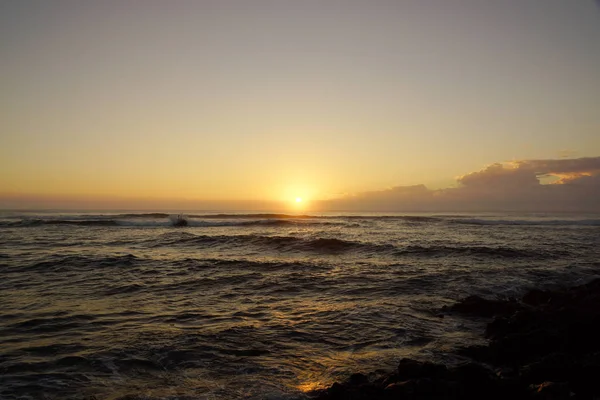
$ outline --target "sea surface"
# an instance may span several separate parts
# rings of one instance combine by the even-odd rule
[[[439,215],[320,214],[306,215],[211,213],[187,213],[188,227],[172,226],[177,219],[168,213],[0,212],[0,399],[303,399],[310,390],[324,387],[355,372],[370,372],[394,367],[402,356],[453,363],[461,361],[451,350],[480,341],[484,322],[440,313],[441,307],[471,294],[494,298],[516,297],[529,288],[568,286],[587,282],[600,274],[600,215],[473,214]]]

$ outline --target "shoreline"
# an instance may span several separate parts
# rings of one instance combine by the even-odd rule
[[[600,386],[595,383],[600,376],[600,278],[596,278],[589,283],[566,289],[547,290],[531,289],[520,299],[488,300],[478,296],[470,296],[449,307],[443,307],[440,315],[461,314],[470,317],[491,319],[483,334],[490,342],[486,345],[476,345],[457,349],[456,353],[471,360],[453,367],[431,362],[421,362],[406,358],[401,360],[396,370],[373,380],[360,373],[352,374],[346,382],[335,383],[328,388],[308,393],[313,400],[467,399],[594,399],[600,397]]]

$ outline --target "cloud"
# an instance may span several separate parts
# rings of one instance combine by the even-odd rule
[[[491,164],[480,170],[471,172],[456,178],[456,187],[432,190],[423,185],[397,186],[381,190],[341,196],[334,199],[311,202],[311,210],[316,211],[434,212],[451,212],[455,211],[472,212],[499,211],[548,212],[600,212],[600,157],[564,159],[523,160]],[[50,196],[0,193],[0,208],[9,209],[28,208],[32,209],[53,208],[90,209],[106,209],[189,210],[193,209],[214,210],[281,210],[286,208],[282,203],[261,201],[199,201],[191,199],[112,198],[99,196]]]
[[[457,182],[462,185],[468,187],[491,187],[505,189],[512,187],[526,187],[539,184],[539,181],[536,175],[525,169],[521,169],[518,165],[506,167],[505,165],[499,163],[495,163],[480,171],[470,173],[457,178]]]
[[[514,161],[510,163],[503,164],[497,163],[491,165],[480,171],[470,173],[458,178],[458,183],[467,186],[474,186],[497,185],[504,187],[508,186],[515,187],[525,187],[533,185],[539,185],[539,177],[551,175],[561,178],[565,177],[578,178],[600,174],[600,157],[594,157],[592,158],[537,160],[530,160]]]
[[[502,211],[553,212],[600,212],[600,157],[570,159],[524,160],[489,165],[480,171],[471,172],[457,178],[457,188],[430,190],[423,185],[394,187],[386,190],[366,192],[321,203],[321,208],[327,210],[368,211]],[[551,184],[541,184],[540,178],[554,177]]]
[[[585,158],[567,159],[535,160],[516,161],[519,169],[532,171],[537,175],[572,173],[581,173],[596,174],[600,173],[600,157],[589,157]]]

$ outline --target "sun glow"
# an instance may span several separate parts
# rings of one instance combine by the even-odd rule
[[[304,213],[311,209],[315,200],[318,199],[318,191],[314,185],[301,182],[303,183],[292,183],[281,187],[277,196],[283,207],[291,211]]]
[[[309,203],[305,196],[293,196],[290,200],[290,205],[292,209],[299,212],[302,211],[302,212],[306,211],[309,206]]]

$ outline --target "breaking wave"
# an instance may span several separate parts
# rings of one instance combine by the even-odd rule
[[[276,213],[247,213],[243,214],[227,213],[219,214],[189,214],[184,217],[190,227],[208,227],[281,226],[303,226],[336,225],[348,227],[356,227],[364,223],[376,222],[389,223],[399,222],[408,225],[453,224],[466,225],[511,225],[534,226],[600,226],[600,219],[597,215],[592,218],[551,218],[546,217],[504,218],[484,215],[480,216],[442,215],[376,215],[372,214],[362,215],[299,215]],[[173,225],[174,214],[164,213],[124,213],[120,214],[43,215],[32,216],[25,214],[0,217],[0,226],[78,225],[83,226],[119,226],[156,227]]]

